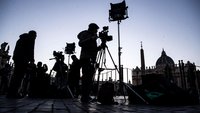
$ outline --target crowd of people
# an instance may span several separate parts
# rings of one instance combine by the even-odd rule
[[[8,89],[9,79],[11,75],[12,66],[7,62],[9,61],[11,56],[9,54],[9,46],[7,42],[5,42],[1,44],[0,53],[0,94],[4,94],[6,93]]]
[[[96,23],[92,23],[88,25],[88,29],[80,32],[77,36],[79,40],[78,44],[81,48],[80,54],[80,58],[73,54],[71,55],[71,51],[66,53],[70,53],[72,61],[72,63],[67,65],[64,61],[65,59],[64,55],[60,52],[53,51],[54,58],[56,62],[55,63],[49,74],[47,73],[48,69],[48,66],[40,61],[35,64],[34,54],[34,50],[35,42],[37,35],[36,31],[32,30],[27,33],[22,33],[16,43],[13,54],[12,59],[14,62],[12,65],[9,61],[11,56],[9,54],[9,48],[8,43],[5,42],[1,44],[0,55],[0,94],[6,94],[7,98],[22,98],[26,96],[37,98],[64,98],[69,97],[74,98],[80,98],[81,102],[86,103],[92,102],[91,93],[95,86],[98,93],[98,97],[97,100],[102,103],[110,104],[114,104],[113,96],[114,96],[115,90],[117,90],[112,82],[103,83],[98,91],[98,84],[94,84],[94,77],[97,69],[99,65],[97,62],[97,58],[98,52],[105,49],[107,40],[103,39],[97,35],[99,27]],[[101,44],[98,47],[97,42],[97,38],[101,38]],[[179,96],[179,92],[171,91],[176,94],[166,96],[171,96]],[[191,65],[190,73],[193,73],[194,67]],[[56,72],[55,77],[51,75],[52,70]],[[188,79],[194,80],[194,75]],[[193,81],[189,85],[195,85]],[[193,101],[190,103],[197,103],[199,102]],[[189,97],[191,95],[186,95],[185,97]],[[170,91],[171,90],[166,90],[166,92]],[[166,101],[160,100],[165,103]],[[80,75],[82,71],[82,77]],[[153,88],[156,89],[155,85]],[[171,84],[169,84],[171,89]],[[132,92],[131,94],[136,94]],[[184,98],[184,96],[179,99]],[[136,88],[134,87],[129,89]]]
[[[52,83],[51,74],[47,74],[48,66],[39,61],[36,66],[35,64],[34,53],[35,40],[37,36],[36,31],[32,30],[27,33],[24,33],[20,35],[18,40],[17,40],[15,48],[13,53],[12,60],[14,61],[13,65],[9,65],[9,59],[7,60],[7,64],[3,66],[0,70],[1,75],[0,78],[1,85],[0,88],[2,94],[7,94],[7,97],[12,98],[19,98],[27,95],[31,97],[43,97],[47,96],[52,92],[57,92],[52,89],[66,89],[69,85],[69,89],[75,98],[81,95],[81,102],[89,102],[91,99],[90,94],[92,87],[93,80],[95,72],[95,64],[97,53],[101,48],[101,46],[97,46],[97,42],[96,41],[98,37],[97,34],[99,28],[97,24],[93,23],[88,25],[88,29],[80,32],[77,36],[79,43],[78,43],[81,48],[80,59],[75,55],[72,55],[71,58],[74,61],[68,65],[64,63],[64,55],[55,55],[56,62],[53,67],[51,71],[56,71],[55,79]],[[82,78],[80,75],[80,69],[82,69]],[[81,81],[81,88],[80,85],[80,79]]]

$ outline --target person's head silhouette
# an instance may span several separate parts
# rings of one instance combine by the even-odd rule
[[[28,32],[30,33],[28,33],[31,38],[36,38],[37,36],[37,35],[36,31],[32,30],[30,31]]]
[[[99,26],[98,25],[94,23],[90,23],[88,27],[88,31],[90,31],[94,33],[98,33],[97,32],[99,28]]]

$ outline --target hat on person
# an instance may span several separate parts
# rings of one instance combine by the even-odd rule
[[[89,25],[89,29],[99,29],[99,26],[98,25],[94,23],[90,23]]]

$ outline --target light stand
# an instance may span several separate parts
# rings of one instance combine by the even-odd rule
[[[123,80],[123,76],[121,62],[121,53],[122,53],[121,51],[122,47],[120,45],[120,21],[119,20],[117,21],[118,27],[118,61],[119,65],[118,63],[119,67],[119,79],[121,83]]]
[[[68,54],[68,66],[70,62],[70,58],[71,54],[74,54],[75,52],[75,47],[76,47],[74,42],[72,43],[66,43],[65,52],[65,54]]]
[[[74,54],[75,52],[75,47],[76,47],[74,42],[72,43],[66,43],[65,52],[65,54],[68,54],[68,65],[69,66],[70,63],[70,58],[71,54]],[[74,98],[74,96],[71,90],[67,84],[67,87],[67,88],[72,98]],[[68,74],[69,74],[67,71],[67,82],[68,84]],[[67,68],[69,69],[67,70],[69,70],[70,67]]]
[[[123,76],[123,72],[122,68],[123,68],[121,64],[121,51],[122,47],[120,45],[120,24],[121,20],[126,20],[124,19],[128,18],[127,8],[129,8],[126,5],[125,0],[124,0],[120,3],[114,4],[110,3],[111,7],[111,9],[109,11],[109,21],[117,21],[118,27],[118,58],[119,68],[118,68],[119,70],[119,74],[120,88],[122,88]]]
[[[118,50],[119,66],[119,78],[120,86],[119,84],[120,88],[119,86],[121,92],[124,93],[123,85],[127,87],[127,88],[131,90],[131,92],[135,94],[138,97],[144,102],[147,104],[149,103],[140,95],[132,88],[127,84],[126,85],[123,81],[123,68],[121,64],[121,53],[120,38],[120,24],[121,20],[126,20],[124,19],[128,18],[127,9],[128,7],[126,5],[125,0],[123,0],[121,3],[113,4],[111,2],[110,6],[111,4],[111,10],[109,10],[109,21],[117,21],[118,27]],[[125,98],[125,95],[124,96]]]
[[[126,85],[123,81],[123,68],[121,64],[121,53],[120,38],[120,24],[121,20],[126,20],[124,19],[128,18],[127,9],[128,7],[126,5],[125,0],[123,0],[121,3],[113,4],[111,2],[110,6],[111,4],[111,10],[109,10],[109,21],[117,21],[118,27],[118,50],[119,66],[119,72],[120,90],[123,94],[124,92],[123,85],[127,87],[127,88],[131,90],[131,92],[135,94],[138,97],[144,102],[147,104],[149,103],[140,95],[132,88],[127,84]],[[125,98],[125,95],[124,96]]]

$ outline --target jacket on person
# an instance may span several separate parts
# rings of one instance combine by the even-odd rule
[[[81,46],[81,52],[80,59],[91,59],[89,58],[93,59],[96,59],[96,57],[98,50],[96,39],[97,39],[97,35],[87,30],[83,31],[78,34],[79,44],[80,48]]]

